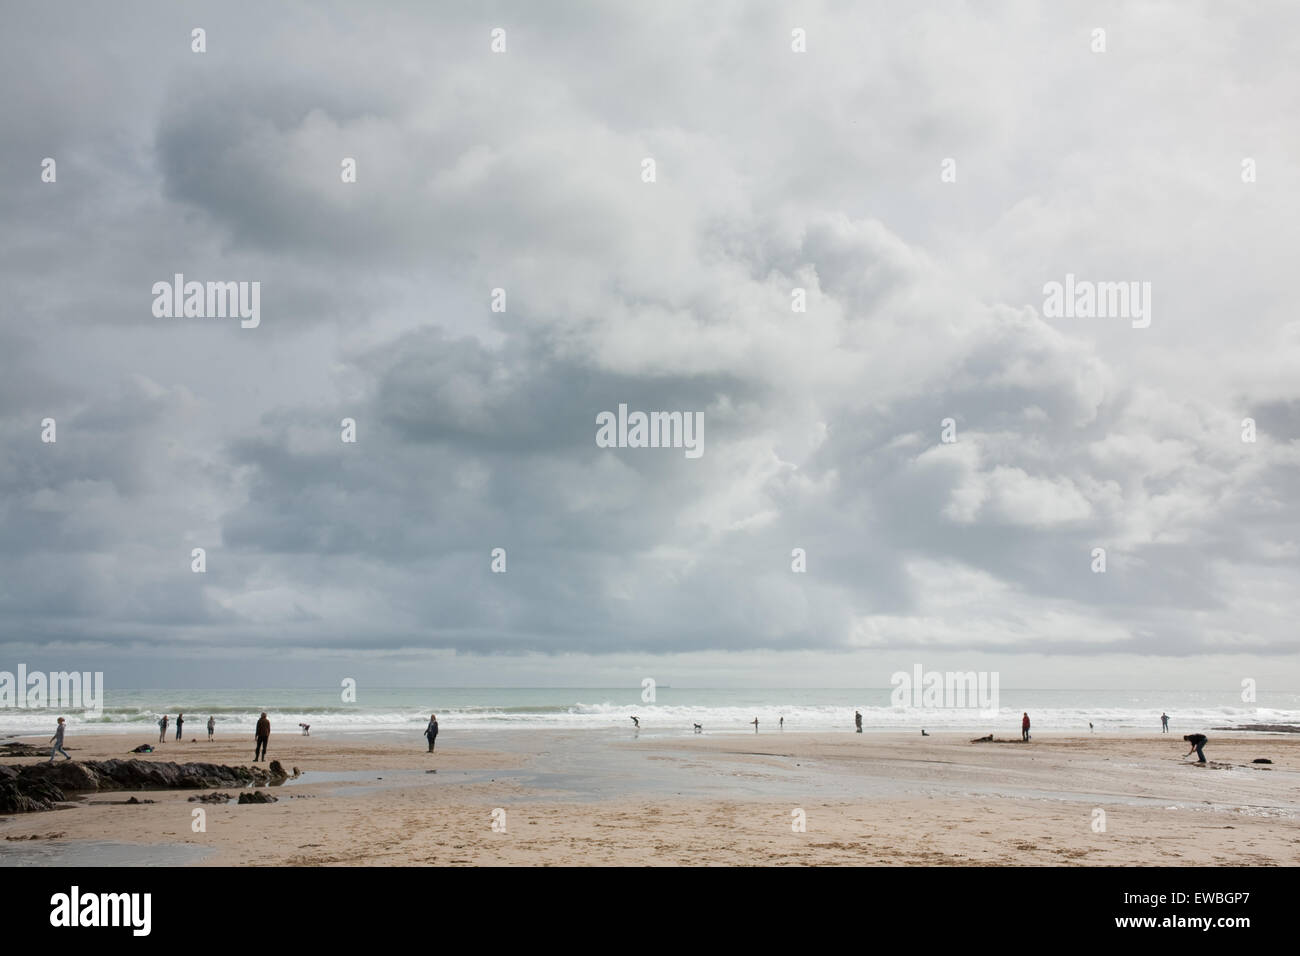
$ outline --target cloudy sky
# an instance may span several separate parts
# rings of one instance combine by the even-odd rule
[[[677,686],[884,686],[897,668],[1001,669],[1004,685],[1072,687],[1300,687],[1300,323],[1292,287],[1300,238],[1300,9],[1283,4],[553,3],[263,3],[9,5],[0,46],[0,667],[104,669],[112,686],[330,684],[344,674],[392,684],[637,685],[646,673]],[[152,285],[178,273],[197,281],[260,281],[262,320],[154,317]],[[596,415],[619,407],[703,413],[705,450],[596,447]],[[1078,280],[1151,283],[1149,328],[1120,317],[1044,318],[1044,284]],[[192,548],[206,549],[206,573],[191,571]],[[506,573],[492,573],[492,549],[506,549]],[[356,443],[340,440],[343,418],[356,420]]]

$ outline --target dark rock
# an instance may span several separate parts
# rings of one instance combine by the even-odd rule
[[[1234,727],[1214,727],[1210,729],[1234,732],[1243,731],[1273,733],[1300,733],[1300,725],[1296,724],[1245,724]]]
[[[0,813],[26,812],[49,809],[72,793],[130,790],[158,790],[236,788],[263,786],[270,782],[271,774],[260,768],[236,767],[206,763],[179,764],[168,762],[111,759],[104,761],[67,761],[16,766],[0,766]]]
[[[261,790],[241,792],[238,798],[238,805],[251,804],[264,804],[277,802],[277,798]]]
[[[98,774],[86,763],[62,760],[54,763],[46,763],[24,766],[19,769],[19,781],[26,779],[40,779],[66,792],[96,791],[100,789]]]
[[[210,794],[198,796],[193,796],[188,798],[188,802],[195,802],[215,804],[224,804],[229,802],[233,798],[230,794],[219,792],[215,792]]]
[[[1258,764],[1272,764],[1272,760],[1268,758],[1255,758],[1251,763]]]
[[[49,747],[41,748],[23,743],[7,743],[0,746],[0,758],[33,757],[49,757]]]
[[[41,811],[54,809],[58,803],[64,802],[67,798],[63,791],[51,784],[43,781],[37,781],[27,785],[21,785],[15,782],[0,782],[0,813],[17,813]]]
[[[66,835],[63,831],[57,831],[44,834],[34,833],[26,836],[20,835],[8,835],[4,838],[8,841],[31,840],[51,840],[60,839]]]

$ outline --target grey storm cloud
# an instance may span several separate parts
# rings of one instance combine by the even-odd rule
[[[0,48],[4,83],[0,359],[0,628],[8,645],[350,650],[437,649],[486,654],[936,648],[1068,654],[1294,653],[1297,604],[1300,331],[1290,309],[1288,247],[1299,221],[1293,177],[1279,170],[1300,134],[1275,119],[1295,100],[1282,75],[1295,51],[1248,9],[1000,5],[935,14],[887,3],[883,20],[846,5],[663,4],[648,10],[576,3],[287,7],[130,5],[124,13],[14,10]],[[1154,322],[1043,319],[1042,286],[1069,273],[1155,284]],[[263,324],[253,331],[227,319],[154,319],[149,288],[178,272],[195,281],[261,281]],[[703,412],[705,453],[596,447],[596,415],[618,408]],[[1187,126],[1225,130],[1223,145],[1189,156]],[[1253,187],[1240,182],[1240,158],[1259,154],[1265,172]],[[1111,30],[1104,56],[1087,48],[1096,19]],[[209,53],[189,52],[192,26],[207,27]],[[809,53],[790,52],[791,26],[809,30]],[[493,26],[508,28],[509,52],[488,52]],[[38,178],[44,156],[58,159],[57,184]],[[39,441],[44,417],[58,420],[58,443]],[[190,572],[193,547],[207,549],[207,574]],[[1175,51],[1158,34],[1167,19],[1184,41]],[[939,181],[944,158],[957,157],[958,182]],[[356,419],[357,444],[339,441],[342,419]],[[340,182],[343,158],[357,159],[358,182]],[[1244,417],[1257,419],[1258,442],[1240,441]],[[657,160],[657,182],[640,181],[642,158]],[[488,567],[495,547],[507,550],[507,574]],[[806,550],[808,573],[791,571],[792,549]],[[1096,547],[1107,549],[1107,573],[1091,572]],[[807,312],[791,311],[793,289],[806,290]],[[939,440],[949,417],[959,440]]]

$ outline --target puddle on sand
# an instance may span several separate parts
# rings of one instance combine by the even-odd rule
[[[328,796],[346,795],[355,796],[389,789],[415,786],[446,786],[452,784],[467,784],[512,779],[518,780],[526,785],[545,786],[553,778],[561,778],[556,774],[539,774],[533,770],[513,769],[501,770],[445,770],[435,773],[420,769],[342,771],[306,771],[298,778],[286,781],[284,787],[294,787],[310,784],[351,784],[324,792]]]
[[[23,843],[0,846],[0,867],[35,866],[123,867],[164,866],[182,866],[197,862],[212,852],[211,848],[189,844],[167,844],[145,845],[127,844],[104,841],[27,841]]]
[[[282,787],[292,787],[296,785],[328,783],[352,783],[406,781],[425,778],[426,770],[362,770],[358,771],[306,771],[296,778],[291,778],[283,782]]]

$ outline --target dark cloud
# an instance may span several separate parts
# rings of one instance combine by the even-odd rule
[[[1273,33],[1225,29],[1220,13],[1198,10],[1189,50],[1161,51],[1148,16],[1116,13],[1111,28],[1128,55],[1091,55],[1081,12],[1022,20],[1005,12],[955,11],[945,20],[892,4],[889,28],[842,5],[610,8],[597,5],[369,8],[330,3],[310,9],[140,7],[136,17],[21,9],[0,44],[3,138],[0,359],[0,622],[7,646],[97,647],[96,654],[370,655],[443,651],[487,655],[978,650],[1077,657],[1293,653],[1298,518],[1295,365],[1300,353],[1281,248],[1294,247],[1297,193],[1277,170],[1295,131],[1274,122],[1294,93],[1258,62],[1288,63]],[[1068,271],[1156,285],[1153,327],[1044,320],[1039,290]],[[262,321],[153,318],[151,285],[179,271],[191,279],[262,282]],[[618,408],[704,412],[704,454],[595,446],[596,414]],[[1227,130],[1223,156],[1188,150],[1187,125]],[[1177,83],[1189,70],[1244,85],[1240,98]],[[1269,175],[1244,195],[1238,161],[1258,152]],[[488,29],[507,26],[510,53],[488,52]],[[193,25],[208,28],[209,54],[188,52]],[[809,54],[789,53],[791,27],[809,30]],[[59,159],[58,184],[38,181],[45,155]],[[939,182],[940,160],[958,157],[958,183]],[[58,444],[38,440],[43,417],[58,419]],[[1240,419],[1257,418],[1259,442],[1240,442]],[[358,183],[339,181],[342,157],[358,159]],[[190,573],[194,547],[207,549],[207,574]],[[357,420],[357,444],[340,441],[341,419]],[[658,182],[640,182],[642,158],[657,160]],[[1092,573],[1093,548],[1107,549],[1107,574]],[[495,547],[507,550],[507,574],[490,572]],[[808,573],[791,572],[792,549],[807,551]],[[793,288],[807,290],[807,312],[791,312]],[[945,418],[956,421],[957,443],[939,441]],[[1231,35],[1223,49],[1192,40]]]

